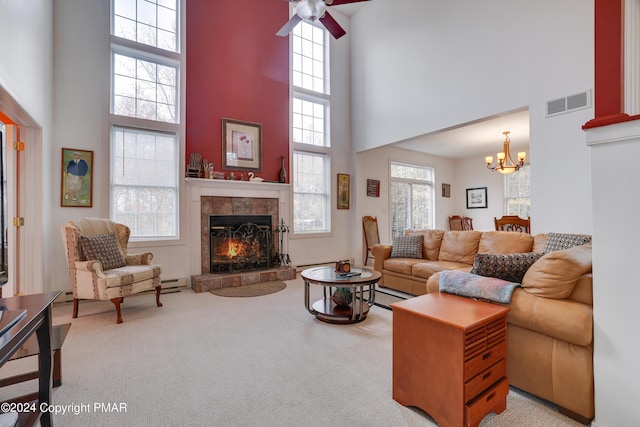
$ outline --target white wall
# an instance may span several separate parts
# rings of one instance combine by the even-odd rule
[[[93,198],[93,208],[62,208],[56,201],[60,191],[60,183],[56,179],[48,183],[48,191],[55,195],[51,211],[51,226],[58,234],[49,243],[52,273],[49,278],[48,288],[70,291],[67,266],[58,229],[64,222],[86,216],[109,217],[109,161],[110,153],[109,130],[110,36],[110,2],[101,0],[56,0],[54,12],[55,85],[56,93],[54,107],[56,114],[54,152],[50,160],[57,172],[60,167],[61,148],[77,148],[94,151]],[[130,253],[151,252],[155,255],[153,262],[163,265],[163,280],[190,278],[185,212],[181,212],[181,237],[179,241],[163,242],[131,242],[129,249]],[[181,191],[180,206],[184,206],[184,191]]]
[[[307,235],[299,238],[290,232],[289,251],[294,265],[303,265],[353,258],[354,248],[359,248],[361,235],[359,228],[353,226],[357,221],[356,214],[358,203],[356,196],[356,173],[351,134],[351,107],[350,88],[350,29],[348,19],[334,9],[331,13],[347,32],[345,36],[337,40],[330,38],[331,57],[330,61],[331,107],[330,111],[331,129],[331,193],[330,203],[332,214],[331,234],[316,237]],[[338,210],[336,197],[337,181],[337,173],[349,174],[351,178],[351,192],[350,210]],[[355,260],[361,257],[358,255]]]
[[[525,107],[530,111],[530,149],[537,162],[532,162],[532,217],[537,231],[591,232],[589,159],[581,126],[594,115],[591,108],[548,119],[543,116],[546,101],[590,90],[593,86],[593,1],[571,0],[560,2],[528,2],[505,0],[490,0],[486,2],[443,2],[435,0],[397,0],[393,2],[370,2],[360,9],[351,21],[352,55],[353,139],[356,151],[362,151]]]
[[[474,230],[494,230],[495,228],[493,221],[494,217],[501,217],[504,213],[504,175],[488,170],[483,158],[475,157],[459,159],[455,163],[456,189],[456,211],[451,214],[456,214],[471,217],[473,221]],[[487,208],[480,208],[466,209],[466,188],[487,187]],[[443,229],[448,230],[448,226]]]
[[[634,187],[638,181],[637,160],[640,155],[640,121],[635,121],[592,129],[587,132],[587,139],[591,145],[593,192],[593,233],[594,319],[595,351],[594,360],[596,416],[594,426],[609,427],[640,425],[640,407],[638,401],[640,378],[640,360],[637,356],[640,351],[637,328],[640,323],[638,275],[637,264],[640,253],[637,242],[640,238],[640,229],[631,221],[622,220],[627,214],[640,211],[640,202]]]

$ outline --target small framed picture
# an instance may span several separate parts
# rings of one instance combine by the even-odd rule
[[[379,197],[380,195],[380,182],[379,180],[367,179],[367,196],[372,197]]]
[[[350,174],[337,174],[337,209],[350,209]]]
[[[222,159],[222,169],[237,170],[262,171],[261,131],[262,125],[257,123],[248,122],[222,118],[222,144],[223,148]]]
[[[481,187],[475,188],[466,189],[466,197],[467,195],[466,205],[467,209],[480,208],[487,208],[487,187]]]
[[[61,207],[92,207],[92,201],[93,151],[67,148],[62,148],[61,183]]]
[[[450,184],[444,183],[442,185],[442,197],[449,198],[450,198],[450,194],[451,188]]]

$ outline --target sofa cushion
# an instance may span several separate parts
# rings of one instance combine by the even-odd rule
[[[531,252],[534,239],[529,233],[518,233],[502,231],[487,231],[482,233],[478,248],[478,253],[503,254],[520,253]]]
[[[383,268],[385,271],[389,271],[407,275],[412,275],[412,271],[413,265],[423,262],[425,260],[414,258],[390,258],[385,260],[383,264]]]
[[[458,262],[470,265],[473,264],[475,255],[478,251],[479,242],[483,233],[479,231],[446,231],[443,237],[442,244],[440,249],[439,258],[440,261],[449,261]]]
[[[531,265],[545,254],[539,253],[526,252],[524,253],[500,254],[495,254],[479,253],[475,255],[474,263],[470,272],[478,275],[499,278],[511,282],[521,283],[524,275]]]
[[[592,272],[592,244],[586,244],[564,250],[548,252],[532,265],[525,274],[522,280],[522,285],[525,290],[532,294],[543,297],[549,298],[560,299],[567,298],[572,292],[576,283],[582,275]]]
[[[590,305],[566,299],[558,299],[540,298],[531,294],[522,288],[516,288],[512,296],[511,303],[509,304],[510,310],[507,317],[509,326],[513,325],[531,330],[564,341],[581,346],[587,346],[591,344],[593,339],[593,311]]]
[[[422,258],[422,249],[423,235],[406,235],[393,238],[393,246],[391,254],[391,258]]]
[[[533,245],[531,251],[532,252],[541,253],[539,252],[544,252],[544,248],[546,244],[547,234],[545,233],[541,233],[533,236],[534,238]]]
[[[467,264],[457,262],[449,261],[432,261],[428,260],[430,261],[425,261],[414,264],[411,271],[411,276],[427,279],[434,274],[441,271],[446,270],[463,270],[468,272],[470,266]]]
[[[545,246],[543,252],[548,252],[567,249],[571,248],[575,246],[582,245],[591,242],[591,236],[582,234],[549,233],[548,232]]]
[[[445,231],[437,229],[409,229],[405,231],[405,235],[423,235],[422,252],[422,258],[430,260],[438,260],[440,250],[442,241]]]
[[[96,235],[80,235],[80,242],[82,251],[86,260],[98,260],[101,264],[103,270],[108,270],[120,267],[124,267],[126,263],[124,255],[121,251],[116,239],[115,233],[108,233]]]

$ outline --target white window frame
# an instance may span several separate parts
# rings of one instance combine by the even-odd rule
[[[394,182],[401,183],[421,185],[425,185],[431,187],[430,194],[431,196],[428,203],[431,205],[430,214],[428,220],[429,223],[427,228],[434,228],[435,222],[435,169],[434,167],[408,163],[400,161],[389,161],[389,191],[391,191]],[[431,180],[423,180],[411,178],[392,177],[392,165],[399,165],[430,170],[432,178]],[[391,217],[389,233],[394,238],[393,227],[393,195],[390,193],[389,202],[389,210]],[[411,217],[412,211],[410,207],[408,211],[410,216],[409,220],[411,224],[409,228],[415,227],[414,219]],[[401,234],[404,234],[406,227]]]
[[[504,176],[504,215],[517,215],[523,218],[530,217],[530,192],[531,184],[530,165],[526,164],[518,171]],[[510,195],[510,190],[509,181],[513,179],[520,179],[524,176],[523,172],[526,172],[526,176],[528,176],[529,182],[529,194]],[[510,209],[510,200],[515,200],[520,199],[527,201],[528,209],[524,211],[514,211]]]
[[[325,214],[326,222],[324,230],[318,231],[298,230],[295,226],[296,214],[292,204],[292,216],[293,220],[292,237],[326,236],[331,234],[332,227],[331,222],[332,209],[331,162],[330,115],[330,105],[331,99],[329,91],[330,86],[329,65],[329,38],[328,33],[323,27],[315,25],[323,30],[324,62],[323,78],[324,82],[323,92],[317,92],[293,85],[293,59],[290,68],[291,94],[291,117],[293,117],[293,99],[299,99],[324,105],[324,145],[317,145],[295,142],[293,138],[293,118],[291,119],[292,151],[292,158],[297,153],[306,154],[321,155],[325,157],[325,169],[324,173],[326,194],[324,194],[325,200]],[[290,38],[290,54],[293,58],[293,34]],[[292,188],[292,198],[296,195],[294,182]],[[301,21],[298,25],[313,25]],[[295,179],[295,170],[293,170],[292,179]]]
[[[110,64],[111,62],[109,95],[110,103],[109,128],[110,154],[110,164],[114,164],[112,156],[114,152],[113,145],[114,128],[131,128],[143,131],[171,134],[175,136],[177,143],[176,151],[178,159],[182,152],[182,115],[180,106],[183,98],[181,84],[181,76],[183,60],[183,56],[180,52],[182,44],[181,32],[184,7],[184,0],[176,0],[177,15],[176,20],[176,51],[166,50],[147,44],[138,42],[113,35],[114,31],[114,0],[111,0],[110,22],[111,34]],[[165,122],[113,114],[114,84],[114,54],[119,54],[142,60],[176,68],[175,123]],[[180,179],[179,181],[180,162],[176,160],[175,171],[163,171],[163,173],[176,173],[175,188],[174,236],[141,236],[135,234],[135,228],[130,225],[132,233],[130,241],[134,242],[151,241],[174,241],[180,239]],[[109,197],[109,210],[112,220],[115,207],[115,201],[113,196],[114,180],[112,175],[110,180]]]

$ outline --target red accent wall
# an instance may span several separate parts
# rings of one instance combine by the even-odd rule
[[[587,129],[640,119],[640,116],[630,116],[624,112],[624,0],[595,0],[594,4],[595,20],[594,25],[595,41],[595,90],[594,101],[595,117],[584,125],[582,129]]]
[[[262,172],[256,172],[257,176],[272,181],[278,181],[281,155],[285,157],[285,165],[289,164],[289,39],[274,35],[288,19],[288,2],[277,0],[190,0],[187,7],[186,26],[186,163],[192,151],[200,153],[203,158],[213,162],[216,170],[222,170],[222,117],[262,124]],[[286,179],[290,178],[288,165]],[[234,171],[236,176],[243,172]]]

